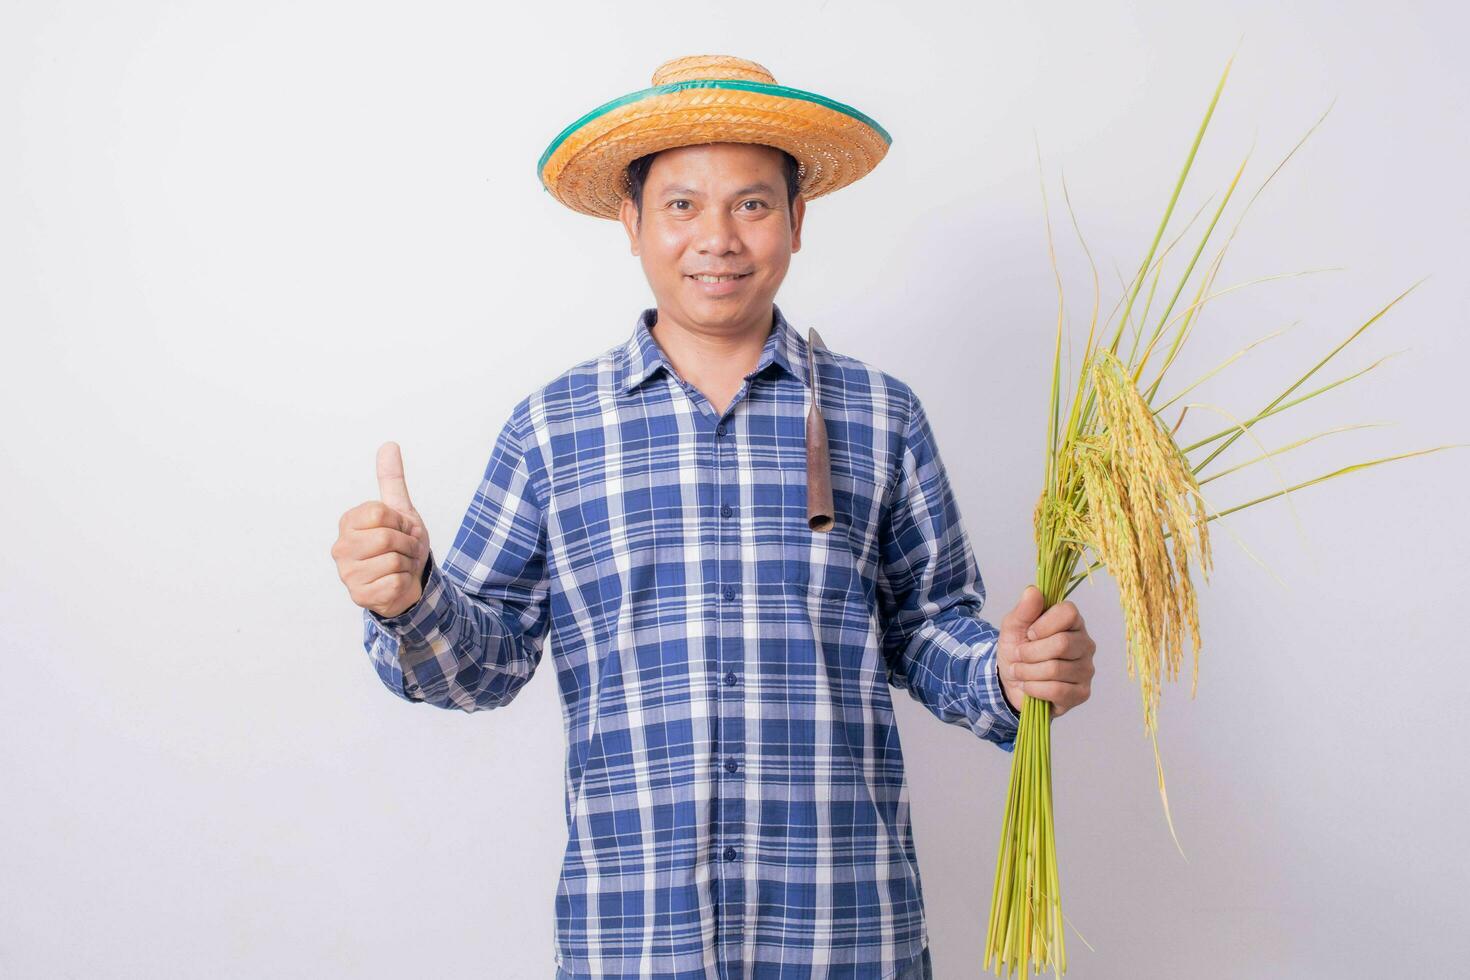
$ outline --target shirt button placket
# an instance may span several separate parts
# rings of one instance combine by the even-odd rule
[[[718,942],[724,949],[724,960],[738,959],[739,947],[743,943],[744,885],[740,866],[744,825],[744,794],[739,775],[739,758],[744,742],[744,692],[738,688],[744,661],[744,630],[739,606],[740,590],[737,584],[743,579],[739,548],[740,528],[730,519],[735,512],[731,499],[720,499],[739,490],[736,452],[726,421],[715,426],[715,450],[718,476],[715,499],[720,500],[718,530],[721,575],[719,629],[721,658],[724,671],[717,700],[719,734],[715,752],[725,751],[723,787],[716,787],[720,816],[716,841],[721,901]],[[718,754],[713,764],[720,765]]]

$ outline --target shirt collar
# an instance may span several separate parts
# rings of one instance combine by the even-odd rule
[[[620,392],[626,394],[663,368],[672,376],[676,373],[662,349],[651,335],[650,329],[657,321],[657,308],[650,308],[642,311],[638,318],[632,335],[622,347]],[[774,363],[804,384],[808,384],[808,375],[806,353],[808,345],[786,319],[777,305],[773,303],[773,327],[767,337],[757,366],[747,377],[759,375]]]

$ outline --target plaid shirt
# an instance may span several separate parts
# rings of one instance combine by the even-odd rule
[[[830,448],[835,525],[825,533],[808,528],[804,435],[809,395],[810,347],[773,304],[773,326],[756,367],[723,413],[677,374],[650,333],[658,311],[644,310],[629,340],[570,369],[514,406],[441,569],[430,554],[422,599],[395,618],[364,611],[364,644],[380,680],[401,699],[469,712],[506,706],[532,677],[549,634],[567,734],[565,801],[568,841],[555,900],[555,951],[560,977],[771,978],[837,977],[885,980],[921,958],[928,939],[904,766],[888,685],[904,689],[934,715],[1010,751],[1019,724],[996,675],[996,628],[980,616],[984,587],[924,409],[910,386],[852,357],[823,350],[815,355]]]

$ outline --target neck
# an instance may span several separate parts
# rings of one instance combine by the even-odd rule
[[[724,387],[738,381],[755,369],[774,324],[774,308],[773,304],[748,322],[733,329],[714,331],[683,323],[659,308],[657,321],[649,331],[679,375],[695,387],[706,390],[707,386]]]

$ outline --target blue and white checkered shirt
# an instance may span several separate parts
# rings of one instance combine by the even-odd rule
[[[888,685],[905,689],[937,717],[1011,751],[1019,719],[1006,701],[996,671],[997,629],[980,616],[985,591],[925,410],[909,385],[850,356],[819,349],[816,364],[830,450],[835,525],[823,533],[807,524],[805,423],[809,402],[810,346],[773,304],[773,326],[756,367],[723,413],[677,374],[650,332],[658,311],[644,310],[629,340],[567,371],[514,406],[441,569],[430,554],[422,599],[395,618],[364,611],[364,644],[380,679],[399,698],[467,712],[506,706],[530,679],[550,638],[568,740],[565,812],[569,838],[555,901],[557,976],[581,978],[890,978],[922,957],[927,933],[904,766]]]

